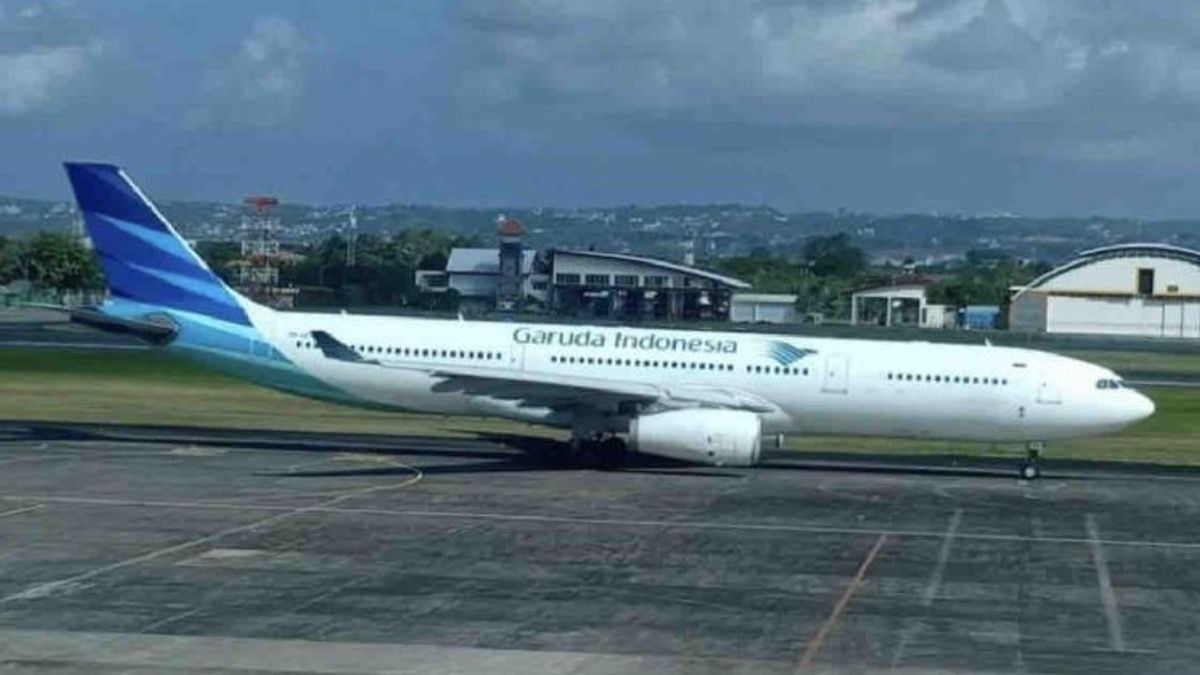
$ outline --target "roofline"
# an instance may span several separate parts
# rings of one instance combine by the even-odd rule
[[[792,304],[798,301],[799,295],[789,294],[755,293],[737,293],[731,296],[731,301],[735,302],[739,301],[767,303]]]
[[[649,257],[626,254],[568,249],[551,249],[554,254],[561,253],[580,256],[624,261],[643,264],[701,277],[736,288],[749,289],[752,285],[742,280],[698,268]]]
[[[448,273],[459,274],[499,275],[499,247],[452,247],[447,257],[444,271]],[[484,253],[484,252],[496,253],[496,266],[494,270],[489,269],[481,270],[473,267],[462,269],[452,267],[451,264],[456,251]],[[528,274],[532,272],[534,262],[539,252],[537,249],[525,248],[522,252],[521,261],[522,275]]]
[[[1132,242],[1099,247],[1079,252],[1076,257],[1098,257],[1106,254],[1140,250],[1155,252],[1173,253],[1188,258],[1193,258],[1200,262],[1200,251],[1165,243],[1151,242]]]
[[[914,289],[927,290],[930,286],[934,285],[934,281],[929,283],[894,284],[886,285],[865,287],[852,291],[852,295],[855,295],[877,291],[905,289]]]
[[[1130,243],[1118,244],[1090,249],[1078,253],[1075,258],[1043,274],[1026,284],[1012,296],[1011,301],[1015,301],[1026,293],[1036,291],[1047,282],[1057,277],[1091,263],[1113,258],[1126,257],[1139,252],[1145,253],[1150,257],[1163,257],[1186,261],[1200,266],[1200,251],[1168,244],[1149,242]]]

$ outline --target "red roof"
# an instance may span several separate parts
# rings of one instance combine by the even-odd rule
[[[499,235],[514,236],[519,236],[523,234],[523,227],[520,222],[514,219],[507,218],[499,223],[497,230]]]

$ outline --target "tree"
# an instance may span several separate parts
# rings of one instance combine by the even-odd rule
[[[862,271],[866,264],[865,255],[861,249],[853,244],[850,236],[846,233],[838,233],[833,235],[811,237],[806,240],[803,251],[803,256],[813,273],[820,276],[850,277]]]
[[[414,284],[414,272],[418,269],[443,269],[451,248],[478,245],[477,238],[452,235],[426,228],[397,231],[388,237],[365,232],[356,239],[356,260],[353,268],[346,265],[347,240],[336,234],[321,242],[301,249],[301,262],[281,270],[281,283],[310,288],[317,287],[328,289],[328,293],[321,295],[331,302],[342,306],[359,304],[382,305],[429,304],[431,300],[421,296]]]
[[[196,253],[203,259],[215,273],[227,282],[231,283],[237,281],[237,270],[231,263],[241,258],[241,245],[237,242],[201,241],[195,247]]]
[[[29,241],[26,257],[30,279],[44,287],[66,290],[96,289],[103,287],[102,277],[94,255],[75,237],[69,234],[54,232],[40,232]]]
[[[0,285],[24,277],[26,257],[24,242],[0,236]]]

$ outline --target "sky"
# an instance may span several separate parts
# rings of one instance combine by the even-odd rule
[[[277,193],[284,201],[326,204],[407,202],[472,206],[598,206],[628,204],[744,202],[793,210],[1090,215],[1174,218],[1200,216],[1200,4],[1193,0],[603,0],[206,0],[0,0],[0,195],[66,198],[63,159],[119,162],[153,197],[233,201],[250,192]]]

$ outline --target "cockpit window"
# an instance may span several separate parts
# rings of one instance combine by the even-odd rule
[[[1096,382],[1096,387],[1099,389],[1119,389],[1123,386],[1119,379],[1101,379]]]

